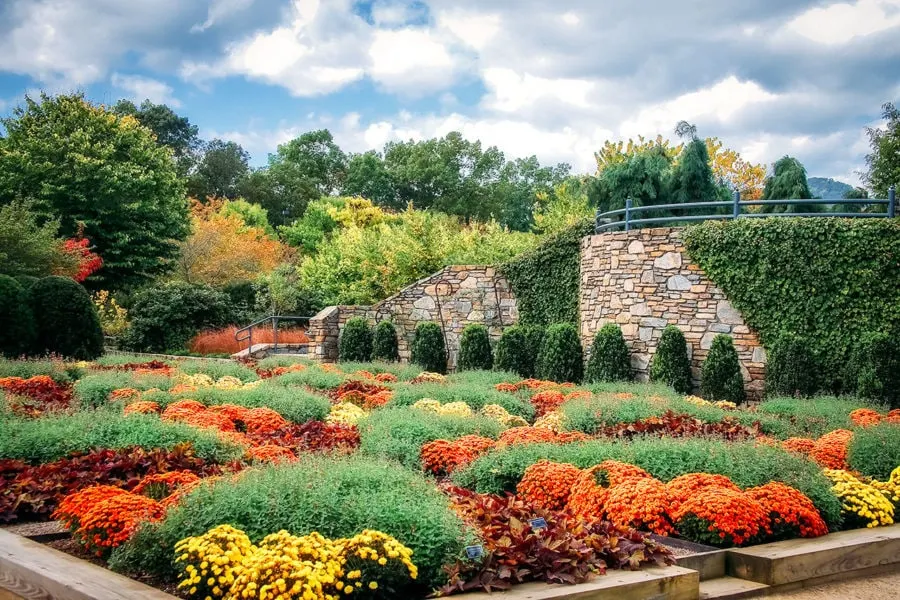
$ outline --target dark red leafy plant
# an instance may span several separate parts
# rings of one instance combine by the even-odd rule
[[[629,423],[622,423],[601,427],[596,434],[600,437],[609,437],[630,439],[637,436],[680,437],[705,437],[710,436],[719,437],[730,441],[754,439],[760,433],[758,427],[746,427],[730,417],[725,417],[721,422],[708,423],[687,414],[677,414],[672,411],[668,411],[661,416],[644,419]]]
[[[247,437],[256,445],[272,444],[288,448],[296,454],[313,451],[336,451],[351,452],[360,445],[360,436],[358,428],[354,425],[334,424],[317,421],[310,421],[303,424],[292,424],[272,432],[246,433]]]
[[[73,398],[71,386],[58,383],[47,375],[39,375],[26,379],[15,377],[0,378],[0,395],[4,392],[10,396],[9,406],[15,413],[25,416],[36,417],[47,411],[64,410],[70,406]]]

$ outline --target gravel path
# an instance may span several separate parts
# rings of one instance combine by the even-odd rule
[[[900,598],[900,565],[893,572],[872,577],[862,577],[849,580],[845,582],[838,582],[816,586],[784,593],[777,593],[765,596],[765,598],[775,600],[829,600],[833,599],[846,600],[891,600]]]

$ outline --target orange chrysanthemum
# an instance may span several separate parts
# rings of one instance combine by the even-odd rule
[[[565,396],[562,392],[551,390],[545,390],[536,393],[531,397],[531,402],[535,409],[538,417],[545,415],[556,410],[565,400]]]
[[[288,426],[289,424],[287,420],[274,410],[266,407],[258,407],[248,410],[242,419],[249,433],[271,433]]]
[[[189,399],[185,399],[171,403],[166,407],[161,416],[163,420],[181,420],[190,415],[206,410],[206,406],[195,400]]]
[[[290,449],[279,446],[268,444],[270,445],[257,446],[248,450],[247,455],[251,458],[257,461],[274,463],[291,462],[298,460],[296,456]]]
[[[127,415],[130,414],[154,414],[159,412],[160,407],[156,402],[148,401],[139,401],[133,402],[125,407],[123,413]]]
[[[788,539],[796,536],[805,537],[818,537],[828,533],[828,528],[812,501],[805,495],[797,490],[780,482],[772,482],[764,485],[746,490],[745,494],[760,503],[770,516],[769,530],[779,539]]]
[[[562,510],[568,502],[571,489],[581,472],[580,469],[568,463],[559,463],[547,460],[542,460],[529,466],[525,471],[522,479],[517,486],[517,494],[538,508],[546,510]]]
[[[110,401],[126,401],[139,398],[140,394],[139,390],[132,388],[121,388],[112,391],[109,397]]]
[[[676,510],[689,499],[703,494],[708,488],[721,488],[739,492],[740,488],[724,475],[704,473],[688,473],[673,479],[666,484],[670,500],[672,512]]]
[[[882,416],[875,410],[868,408],[859,408],[852,411],[849,415],[851,422],[859,426],[866,427],[876,425],[881,422]]]
[[[376,382],[377,381],[383,383],[393,383],[398,381],[398,377],[392,373],[386,372],[377,374],[374,378]]]
[[[503,392],[512,393],[516,392],[519,388],[516,384],[508,383],[499,383],[494,386],[497,391]]]
[[[847,459],[848,447],[853,435],[852,431],[844,429],[838,429],[824,435],[817,440],[809,456],[822,467],[842,470],[847,468]]]
[[[373,410],[387,404],[393,397],[393,391],[385,390],[367,396],[365,400],[363,408],[367,410]]]
[[[475,435],[468,435],[454,440],[437,440],[424,444],[421,451],[421,460],[424,469],[436,475],[446,475],[471,462],[495,446],[495,440]]]
[[[246,418],[249,411],[246,407],[226,403],[221,405],[211,406],[207,409],[224,415],[233,421],[244,421]]]
[[[797,453],[808,455],[812,450],[815,447],[816,441],[810,438],[798,437],[791,437],[782,442],[782,447],[786,450]]]
[[[235,423],[224,414],[212,411],[204,410],[205,411],[189,414],[179,420],[186,424],[196,427],[216,429],[220,431],[231,432],[236,431]]]
[[[146,476],[140,482],[132,491],[137,494],[145,495],[154,499],[161,499],[172,494],[176,490],[186,485],[193,484],[200,481],[200,477],[190,471],[184,470],[180,470]]]
[[[639,476],[626,478],[610,488],[605,500],[605,515],[615,525],[646,530],[659,535],[668,535],[674,531],[672,524],[669,518],[670,506],[669,495],[665,484],[655,478]]]
[[[893,409],[886,414],[885,421],[887,422],[896,424],[900,424],[900,409]]]
[[[709,487],[701,494],[696,494],[682,502],[679,507],[671,512],[671,518],[680,534],[695,541],[725,546],[740,545],[767,531],[769,516],[766,509],[757,501],[742,492],[722,487]]]
[[[609,488],[618,484],[629,478],[651,478],[651,475],[639,467],[613,460],[606,460],[597,465],[581,471],[573,485],[570,492],[568,506],[573,514],[587,518],[605,518],[606,504],[609,493]]]

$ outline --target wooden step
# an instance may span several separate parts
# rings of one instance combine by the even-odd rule
[[[900,564],[900,524],[884,527],[843,531],[812,539],[797,539],[745,548],[728,550],[728,575],[773,586],[778,586],[806,580],[814,580],[833,575],[892,564]]]
[[[764,591],[770,589],[768,585],[727,576],[699,582],[699,598],[702,600],[719,600],[745,598],[753,597],[762,595]]]

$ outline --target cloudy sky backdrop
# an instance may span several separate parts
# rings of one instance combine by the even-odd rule
[[[260,165],[278,144],[310,129],[328,127],[345,150],[380,149],[387,140],[430,137],[454,130],[497,146],[511,156],[537,155],[542,161],[567,161],[579,171],[592,171],[594,152],[605,140],[670,133],[680,118],[696,123],[701,136],[716,136],[751,160],[769,163],[787,153],[801,158],[811,174],[854,182],[868,148],[864,127],[878,125],[881,104],[900,99],[900,0],[755,0],[343,0],[1,0],[0,5],[0,114],[7,114],[27,93],[83,90],[91,100],[112,104],[121,97],[167,103],[199,125],[203,138],[222,137],[240,142]]]

